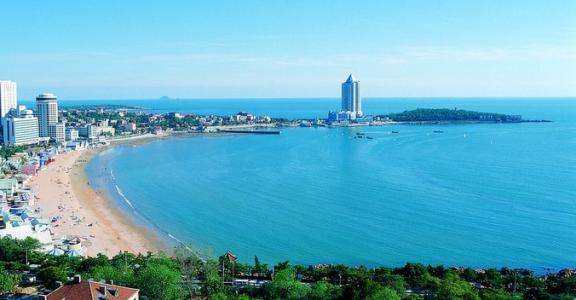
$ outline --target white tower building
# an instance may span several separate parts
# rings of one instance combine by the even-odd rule
[[[12,109],[16,109],[17,105],[17,87],[16,82],[10,81],[0,81],[0,120],[3,120],[10,111]]]
[[[49,93],[39,94],[36,99],[37,109],[37,113],[39,125],[39,137],[49,137],[49,130],[50,126],[58,124],[58,110],[57,97],[53,94]]]
[[[350,112],[351,118],[362,117],[362,101],[360,93],[359,84],[360,82],[351,74],[348,78],[342,85],[342,112]]]

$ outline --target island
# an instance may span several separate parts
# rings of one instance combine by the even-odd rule
[[[521,115],[509,115],[497,113],[489,113],[464,110],[455,108],[453,109],[440,109],[420,108],[418,109],[385,115],[379,115],[374,118],[382,120],[388,120],[393,122],[410,123],[493,123],[511,123],[534,122],[552,122],[548,120],[524,120]]]

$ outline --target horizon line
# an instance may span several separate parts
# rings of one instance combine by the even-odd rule
[[[59,101],[160,101],[164,100],[169,101],[181,100],[185,101],[204,100],[300,100],[308,100],[312,99],[323,100],[337,100],[341,97],[329,97],[325,96],[317,97],[308,97],[304,96],[298,97],[189,97],[163,97],[151,98],[80,98],[76,99],[70,98],[58,98]],[[572,99],[576,100],[576,95],[574,96],[376,96],[362,97],[363,99],[384,100],[406,99],[411,100],[418,99],[441,100],[458,100],[481,99],[489,99],[493,100],[498,99],[541,99],[546,98],[571,100]],[[24,99],[26,100],[18,99],[18,101],[36,101],[36,99]]]

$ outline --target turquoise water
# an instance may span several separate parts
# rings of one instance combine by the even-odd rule
[[[104,152],[89,163],[87,167],[92,185],[113,196],[116,205],[169,240],[168,234],[197,248],[219,254],[229,249],[245,261],[250,262],[255,254],[268,263],[286,260],[297,263],[336,263],[396,266],[408,261],[448,265],[525,267],[535,269],[576,266],[576,100],[502,100],[470,99],[466,101],[373,99],[365,102],[373,114],[422,107],[455,107],[492,112],[523,114],[527,118],[550,119],[555,123],[441,125],[396,125],[356,128],[285,128],[279,136],[241,135],[188,137],[154,141],[147,144],[118,146]],[[303,117],[307,106],[333,108],[334,100],[291,101],[291,108]],[[250,106],[274,106],[274,100],[235,100],[242,110],[250,110]],[[285,111],[270,109],[269,115],[290,117]],[[356,132],[364,132],[373,139],[354,139]]]

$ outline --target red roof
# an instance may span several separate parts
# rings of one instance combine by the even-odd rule
[[[225,255],[227,259],[231,262],[235,262],[237,258],[237,256],[236,256],[229,251],[227,251]]]
[[[63,285],[46,296],[46,300],[85,300],[98,300],[102,299],[117,300],[137,300],[138,298],[139,290],[110,284],[107,284],[90,281],[84,281],[79,283],[70,283]]]

